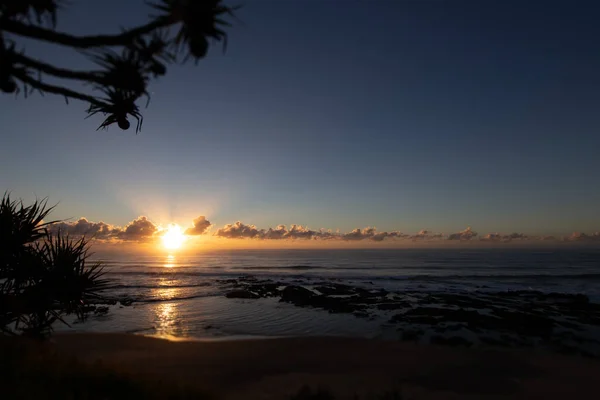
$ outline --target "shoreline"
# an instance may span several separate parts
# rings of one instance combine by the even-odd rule
[[[298,337],[226,340],[183,340],[173,341],[140,335],[101,333],[63,333],[54,335],[52,345],[56,352],[91,364],[100,362],[135,374],[193,385],[219,394],[224,398],[287,398],[305,384],[317,387],[327,387],[340,398],[352,398],[353,394],[365,394],[392,390],[399,387],[410,399],[473,398],[528,398],[561,399],[570,394],[592,393],[597,390],[597,380],[600,375],[600,361],[579,356],[560,355],[537,350],[485,348],[471,349],[383,340],[340,337]]]

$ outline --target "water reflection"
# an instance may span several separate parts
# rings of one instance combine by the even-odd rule
[[[180,302],[170,300],[176,299],[180,296],[181,288],[172,286],[176,284],[177,280],[170,277],[165,279],[164,277],[159,280],[157,287],[152,290],[152,297],[157,301],[152,304],[154,316],[154,327],[157,335],[162,336],[169,336],[171,335],[184,336],[187,330],[180,314]],[[174,255],[168,255],[164,264],[164,268],[174,268],[176,265],[176,260]],[[173,271],[174,275],[177,272]]]
[[[176,263],[175,255],[169,254],[166,259],[164,266],[166,268],[171,268],[175,267]]]

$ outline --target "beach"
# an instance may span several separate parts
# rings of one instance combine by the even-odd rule
[[[255,340],[199,341],[173,341],[136,335],[116,334],[58,334],[53,339],[55,349],[61,355],[75,358],[87,363],[100,363],[131,373],[197,387],[226,399],[286,399],[304,385],[327,388],[338,398],[366,397],[397,389],[408,399],[563,399],[569,396],[579,399],[592,398],[597,393],[600,364],[598,360],[530,350],[499,350],[492,347],[472,349],[368,339],[332,337],[279,338]]]

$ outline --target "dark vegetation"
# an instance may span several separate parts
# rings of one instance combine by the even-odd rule
[[[21,334],[32,337],[45,338],[51,333],[53,324],[57,322],[66,323],[64,317],[71,315],[83,320],[91,311],[98,311],[95,305],[104,303],[106,299],[101,294],[109,282],[103,278],[102,266],[98,263],[89,263],[88,241],[84,238],[73,240],[61,234],[54,236],[48,233],[47,226],[51,223],[44,220],[54,207],[47,207],[46,201],[37,201],[27,207],[20,201],[11,200],[10,195],[5,194],[0,205],[0,333],[7,335]]]
[[[222,42],[225,50],[228,35],[223,29],[230,26],[227,17],[233,17],[237,7],[226,7],[221,0],[154,0],[149,2],[150,12],[149,20],[146,24],[124,30],[117,34],[104,34],[88,36],[78,36],[56,30],[58,16],[71,2],[60,0],[0,0],[0,91],[10,94],[22,92],[26,96],[35,91],[63,96],[67,104],[70,98],[88,103],[87,115],[103,114],[105,118],[98,129],[107,127],[115,123],[123,130],[130,128],[129,116],[137,120],[136,133],[142,128],[142,117],[137,101],[144,97],[149,102],[148,84],[151,80],[159,78],[167,73],[167,67],[177,62],[198,61],[206,56],[211,42]],[[77,70],[64,66],[54,65],[27,54],[17,43],[20,38],[63,46],[84,54],[97,67],[89,70]],[[82,83],[91,89],[85,92],[77,89],[73,83]]]

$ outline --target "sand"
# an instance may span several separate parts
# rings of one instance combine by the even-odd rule
[[[355,394],[363,396],[399,388],[407,399],[564,399],[570,396],[574,399],[598,398],[600,391],[600,360],[522,350],[486,349],[471,349],[364,339],[324,337],[318,338],[285,338],[254,340],[214,341],[174,341],[126,334],[58,334],[53,340],[58,351],[87,362],[96,361],[140,374],[202,387],[228,399],[274,399],[287,398],[304,384],[327,387],[339,398],[350,398]]]

